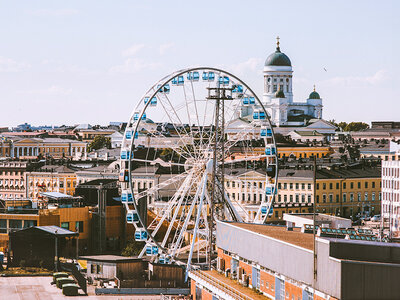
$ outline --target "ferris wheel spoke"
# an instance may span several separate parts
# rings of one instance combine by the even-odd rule
[[[201,194],[199,200],[199,204],[197,208],[197,213],[194,230],[188,259],[187,266],[187,270],[190,270],[191,266],[191,261],[193,253],[195,241],[196,241],[197,233],[199,225],[200,218],[204,199],[207,185],[207,173],[205,172],[203,176],[202,183],[202,189]]]
[[[160,163],[160,165],[165,166],[193,166],[193,165],[181,163],[178,163],[170,161],[162,161],[162,163]],[[132,161],[148,163],[152,165],[157,164],[155,163],[159,163],[158,162],[154,160],[142,159],[137,158],[133,158]]]
[[[187,200],[187,194],[191,189],[193,185],[196,180],[190,180],[192,179],[191,177],[187,183],[186,182],[185,188],[181,194],[179,195],[179,199],[177,203],[174,208],[174,213],[169,226],[166,233],[161,245],[164,247],[167,241],[173,226],[175,225],[175,222],[178,215],[181,211],[182,204],[185,199]]]
[[[167,219],[167,218],[172,211],[172,210],[177,204],[177,200],[178,198],[181,194],[184,189],[187,188],[187,183],[191,182],[192,174],[189,174],[185,179],[183,183],[177,191],[173,196],[169,202],[167,209],[163,211],[163,214],[157,224],[155,228],[151,234],[152,238],[156,238],[155,237],[158,231]],[[156,217],[153,221],[157,222]],[[172,224],[174,223],[169,223]]]
[[[144,191],[137,194],[136,197],[138,199],[145,196],[149,194],[153,194],[160,190],[181,180],[190,175],[190,172],[186,171],[173,177],[158,184]]]
[[[183,234],[186,232],[188,224],[192,217],[193,211],[199,198],[204,182],[200,182],[200,183],[197,187],[196,193],[193,199],[187,214],[181,230],[179,232],[178,236],[176,237],[176,241],[173,248],[172,253],[173,257],[176,254],[182,243]],[[205,173],[202,177],[202,181],[207,179],[205,179],[206,174]]]
[[[180,133],[180,129],[176,127],[175,122],[168,111],[168,110],[162,101],[160,101],[161,105],[163,106],[166,113],[179,138],[181,142],[182,147],[183,146],[189,143],[192,144],[193,144],[193,137],[188,134],[185,127],[183,123],[180,123],[184,129],[186,133],[189,138],[187,140],[183,139],[182,135]],[[192,154],[188,151],[183,151],[192,158],[194,158]],[[172,109],[175,114],[177,114],[176,113],[175,109]],[[167,99],[169,98],[165,96],[166,100]],[[169,100],[168,101],[170,104]]]

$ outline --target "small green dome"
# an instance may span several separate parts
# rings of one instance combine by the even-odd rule
[[[285,96],[284,92],[280,89],[275,93],[275,98],[285,98]]]
[[[268,57],[265,62],[265,66],[291,66],[291,62],[288,56],[280,51],[280,47],[277,47],[276,51],[270,55]]]
[[[321,99],[319,94],[315,91],[315,86],[314,84],[314,89],[312,93],[310,93],[309,98],[310,99]]]

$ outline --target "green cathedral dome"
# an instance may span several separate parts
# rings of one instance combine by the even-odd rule
[[[280,47],[278,46],[276,49],[276,51],[270,55],[268,57],[265,62],[265,66],[291,66],[291,62],[288,56],[280,51]]]

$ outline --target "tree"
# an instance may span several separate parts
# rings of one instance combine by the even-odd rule
[[[127,243],[127,246],[122,250],[121,255],[124,256],[138,256],[142,250],[145,245],[145,242],[141,242],[133,240],[129,240]]]
[[[347,124],[345,128],[344,127],[344,131],[359,131],[370,128],[369,127],[369,125],[363,122],[352,122],[348,124]]]
[[[108,137],[102,136],[98,135],[100,136],[96,136],[90,144],[89,143],[88,149],[89,147],[89,152],[91,151],[100,149],[104,147],[109,148],[107,149],[111,148],[111,139]]]

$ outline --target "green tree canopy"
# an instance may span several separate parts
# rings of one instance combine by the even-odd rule
[[[100,136],[96,136],[93,140],[89,145],[88,148],[89,148],[89,152],[91,151],[100,149],[104,147],[109,148],[111,148],[111,141],[110,137]]]

